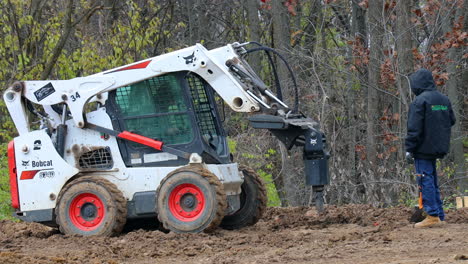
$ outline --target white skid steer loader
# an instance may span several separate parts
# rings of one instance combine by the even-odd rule
[[[254,171],[233,162],[230,156],[220,116],[215,103],[215,93],[235,112],[258,113],[248,118],[254,127],[268,129],[290,148],[294,146],[303,146],[306,180],[318,194],[316,203],[320,208],[323,204],[322,191],[328,182],[327,165],[328,154],[325,150],[325,136],[318,128],[318,124],[297,111],[297,99],[293,110],[273,94],[252,70],[243,57],[248,53],[261,50],[270,55],[278,52],[253,42],[240,44],[236,43],[208,51],[201,44],[89,76],[65,80],[17,81],[4,92],[4,99],[19,134],[8,146],[11,197],[16,217],[28,221],[58,226],[62,233],[68,234],[112,236],[119,233],[128,219],[156,217],[165,229],[181,233],[193,233],[212,230],[220,226],[227,229],[236,229],[255,224],[261,218],[266,206],[266,194],[264,183]],[[41,122],[35,129],[31,128],[34,120]],[[246,49],[251,44],[258,48]]]

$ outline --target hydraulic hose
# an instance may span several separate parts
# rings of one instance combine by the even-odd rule
[[[274,75],[276,90],[278,99],[283,100],[282,94],[282,90],[281,86],[277,72],[275,65],[271,56],[270,52],[266,50],[264,50],[266,54],[269,61],[269,63],[272,69],[272,71]],[[264,47],[265,46],[260,43],[255,41],[252,41],[248,43],[250,44],[254,44],[260,47]]]
[[[259,50],[267,51],[271,52],[278,56],[285,64],[289,72],[295,88],[294,95],[295,102],[294,103],[293,113],[297,113],[298,111],[299,97],[297,84],[295,76],[291,68],[287,62],[281,54],[274,49],[264,46],[259,46],[261,47],[246,50],[247,54],[252,52],[261,51]]]

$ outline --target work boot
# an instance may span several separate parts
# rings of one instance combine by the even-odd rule
[[[428,215],[424,220],[418,223],[416,223],[414,227],[417,228],[424,228],[441,226],[442,225],[441,221],[442,222],[438,216],[432,216]]]

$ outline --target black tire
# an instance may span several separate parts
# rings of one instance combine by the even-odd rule
[[[158,188],[156,196],[156,210],[159,220],[165,229],[178,233],[191,233],[208,232],[212,231],[218,227],[225,213],[226,207],[226,197],[223,186],[215,175],[209,171],[198,166],[187,166],[173,171],[163,180]]]
[[[114,184],[104,178],[92,176],[83,176],[67,184],[62,190],[59,196],[55,212],[56,214],[56,221],[59,226],[60,231],[64,234],[75,234],[85,236],[111,236],[119,234],[122,230],[126,222],[127,210],[126,201],[121,192]]]
[[[241,186],[240,200],[241,204],[240,209],[233,214],[225,216],[220,225],[223,229],[233,230],[256,224],[261,217],[262,217],[267,205],[267,197],[265,185],[263,181],[252,169],[241,166],[240,169],[244,176],[244,182]]]

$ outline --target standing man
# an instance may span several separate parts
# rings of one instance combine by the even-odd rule
[[[408,116],[408,122],[407,135],[405,140],[406,154],[407,161],[411,161],[414,158],[416,173],[421,176],[417,177],[418,184],[422,191],[423,207],[428,216],[422,221],[416,224],[414,228],[422,228],[436,226],[440,225],[445,216],[442,205],[438,183],[438,179],[436,171],[436,159],[443,158],[449,151],[451,128],[455,123],[455,117],[448,97],[438,92],[435,85],[432,74],[428,69],[421,69],[410,76],[410,84],[413,93],[417,96],[410,106]]]

